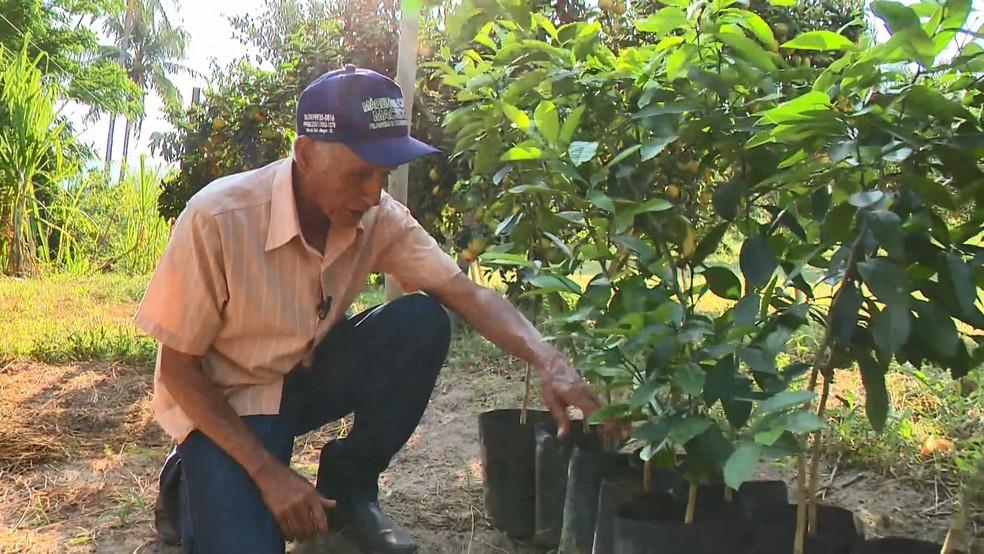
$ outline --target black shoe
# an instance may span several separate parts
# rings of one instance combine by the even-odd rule
[[[328,512],[332,531],[338,531],[352,538],[368,553],[374,554],[393,553],[417,553],[417,546],[408,532],[397,524],[384,513],[377,502],[357,501],[357,502],[340,504]]]
[[[178,546],[182,543],[179,529],[180,509],[181,459],[173,450],[166,460],[159,477],[159,493],[154,506],[154,524],[160,541],[166,545]]]

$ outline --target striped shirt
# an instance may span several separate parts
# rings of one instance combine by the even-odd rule
[[[156,269],[135,318],[135,324],[162,344],[183,353],[201,357],[203,371],[217,385],[238,415],[278,414],[283,377],[300,363],[310,365],[314,348],[344,315],[357,295],[364,289],[370,272],[381,271],[393,276],[405,292],[435,288],[460,273],[460,269],[401,204],[384,192],[379,205],[366,212],[357,228],[329,231],[323,254],[308,245],[301,234],[292,185],[292,160],[288,158],[252,171],[221,178],[194,195],[174,225],[169,243]],[[153,407],[157,421],[169,435],[181,442],[195,427],[160,380],[160,352],[155,373]],[[318,311],[331,298],[327,314]]]

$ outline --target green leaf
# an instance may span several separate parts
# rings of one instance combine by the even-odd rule
[[[736,217],[742,192],[742,185],[737,181],[730,181],[717,187],[712,196],[712,202],[715,212],[724,219],[731,221]]]
[[[740,280],[731,270],[726,267],[720,266],[713,266],[705,269],[702,274],[707,282],[708,286],[713,293],[720,297],[732,300],[737,300],[741,298],[742,288]]]
[[[658,212],[669,210],[673,208],[673,204],[667,200],[660,198],[655,198],[631,208],[631,213],[637,215],[645,213]]]
[[[781,411],[793,407],[811,402],[816,397],[813,392],[803,390],[801,391],[783,391],[761,402],[758,407],[758,414],[765,415]]]
[[[766,123],[779,124],[808,121],[812,121],[818,113],[825,114],[831,110],[829,97],[826,92],[812,91],[757,114],[761,117],[760,123]]]
[[[783,422],[783,427],[790,432],[797,434],[809,433],[824,428],[824,421],[811,411],[800,411],[788,415]]]
[[[949,286],[951,286],[958,304],[965,314],[972,314],[975,310],[974,304],[977,297],[976,285],[972,271],[969,265],[965,263],[957,256],[950,253],[944,254],[946,271],[945,272]]]
[[[875,315],[872,325],[872,334],[876,345],[883,354],[890,356],[900,351],[908,339],[911,331],[911,315],[908,308],[907,303],[893,303],[886,306],[884,310]]]
[[[537,129],[540,133],[548,142],[553,143],[557,141],[559,134],[559,118],[556,107],[551,101],[543,100],[537,106],[534,112],[534,121]]]
[[[942,53],[965,24],[972,9],[972,5],[971,0],[947,0],[943,8],[944,17],[941,22],[938,29],[932,39],[935,46],[936,55]]]
[[[735,324],[742,327],[754,325],[756,321],[760,305],[760,296],[756,293],[751,293],[738,302],[734,308],[733,315]]]
[[[849,344],[854,333],[863,299],[860,293],[852,282],[848,282],[838,292],[830,308],[829,316],[832,336],[836,342],[843,344]]]
[[[915,308],[919,317],[918,332],[935,351],[948,358],[956,353],[960,339],[953,318],[941,307],[931,302],[916,302]]]
[[[687,26],[687,19],[686,14],[682,9],[674,7],[665,7],[644,19],[638,20],[635,22],[636,29],[642,32],[654,33],[661,37],[679,28]]]
[[[887,419],[889,402],[887,389],[885,383],[885,369],[877,363],[868,351],[863,353],[856,353],[866,397],[865,402],[865,410],[870,423],[876,432],[881,432]]]
[[[625,160],[641,149],[642,145],[637,144],[629,147],[625,149],[613,158],[607,165],[607,167],[612,167],[617,164]]]
[[[615,206],[610,197],[598,190],[593,189],[588,191],[587,198],[591,204],[600,209],[611,213],[615,213]]]
[[[770,356],[765,353],[762,349],[755,347],[743,347],[738,352],[740,359],[755,372],[766,374],[776,374],[774,355]]]
[[[762,454],[762,446],[752,443],[745,443],[738,446],[726,462],[723,471],[725,484],[732,489],[736,490],[740,488],[743,483],[751,479],[754,475],[760,463],[760,459]]]
[[[488,251],[479,256],[482,263],[487,265],[504,266],[534,267],[533,263],[529,261],[525,255],[502,252]]]
[[[925,67],[931,66],[936,55],[934,43],[922,28],[907,28],[896,33],[887,41],[879,44],[867,50],[858,62],[860,64],[877,64],[894,63],[908,61],[916,61]]]
[[[665,148],[667,146],[679,138],[677,135],[673,135],[666,137],[660,137],[653,140],[642,145],[641,152],[641,160],[644,162],[649,160],[655,157],[662,152]]]
[[[533,17],[537,24],[538,24],[546,31],[548,35],[556,41],[559,41],[559,37],[558,32],[555,26],[547,17],[540,13],[535,13]]]
[[[630,410],[628,404],[609,404],[595,411],[588,419],[588,423],[595,424],[603,423],[608,420],[616,420],[625,416]]]
[[[899,178],[901,185],[911,188],[926,201],[948,210],[954,211],[958,209],[955,201],[944,185],[937,180],[924,176],[908,173]]]
[[[593,159],[597,152],[598,146],[598,142],[590,142],[576,141],[571,143],[568,152],[571,161],[576,167]]]
[[[820,186],[811,196],[811,213],[817,221],[823,221],[826,217],[831,205],[831,194],[828,186]]]
[[[656,379],[650,379],[634,390],[629,400],[629,404],[634,411],[648,404],[653,398],[660,385],[660,381]]]
[[[776,7],[796,7],[796,0],[769,0],[769,4]]]
[[[573,109],[567,116],[567,117],[563,123],[559,136],[559,141],[563,144],[569,144],[571,141],[579,125],[587,105],[582,104]]]
[[[902,240],[901,219],[898,215],[893,212],[882,209],[874,210],[867,214],[868,223],[874,235],[881,247],[885,249],[888,254],[893,257],[899,259],[903,258],[905,254],[904,245]]]
[[[542,150],[536,147],[530,146],[515,146],[504,153],[500,159],[500,161],[517,161],[542,159],[544,154]]]
[[[820,30],[803,33],[782,45],[783,48],[790,49],[821,51],[839,51],[853,49],[855,44],[842,35],[831,31]]]
[[[855,193],[850,196],[848,200],[849,204],[858,208],[867,208],[876,204],[882,200],[885,196],[883,192],[875,190],[870,191],[864,191]]]
[[[769,52],[764,49],[756,42],[737,32],[729,32],[722,30],[718,35],[719,39],[734,50],[738,56],[754,66],[767,72],[775,71],[776,67],[772,57]]]
[[[732,428],[739,429],[743,427],[747,422],[750,416],[753,406],[751,401],[743,398],[739,399],[739,395],[749,395],[751,391],[750,381],[747,377],[738,375],[733,383],[733,387],[734,394],[730,396],[721,398],[721,403],[728,421]]]
[[[510,104],[504,102],[501,104],[504,115],[518,128],[527,132],[530,129],[531,123],[529,116],[525,112]]]
[[[633,438],[658,446],[664,442],[669,435],[670,427],[669,420],[661,420],[656,422],[648,421],[641,425],[633,434]]]
[[[778,425],[766,431],[759,432],[754,435],[754,439],[756,443],[765,446],[772,446],[786,431],[785,427],[781,425]]]
[[[770,46],[777,46],[776,40],[773,32],[769,24],[756,13],[746,10],[738,10],[740,19],[740,24],[749,31],[760,41],[764,44]]]
[[[625,246],[639,255],[640,260],[643,264],[647,264],[654,258],[654,252],[652,246],[648,243],[636,237],[629,235],[619,235],[613,238],[613,242]]]
[[[568,278],[563,276],[544,274],[540,274],[529,281],[529,284],[538,289],[544,289],[550,291],[559,291],[572,292],[578,294],[582,292],[580,285]]]
[[[688,69],[688,63],[691,59],[693,50],[687,47],[691,45],[685,45],[672,51],[666,60],[665,73],[670,80],[675,80],[686,76]]]
[[[729,222],[724,222],[717,225],[709,231],[705,237],[699,242],[692,257],[692,262],[695,264],[703,263],[706,258],[716,251],[729,227]]]
[[[885,21],[889,29],[892,33],[896,33],[905,29],[920,26],[919,16],[910,8],[898,2],[883,0],[877,0],[871,3],[871,8],[873,13]]]
[[[705,385],[703,391],[703,397],[706,404],[712,405],[719,399],[730,396],[732,392],[734,379],[736,372],[735,360],[733,355],[729,355],[720,359],[713,368],[708,371],[705,380]]]
[[[713,422],[706,418],[698,416],[686,417],[672,426],[668,438],[676,445],[683,445],[704,432],[712,426]]]
[[[684,394],[688,395],[695,396],[701,393],[705,379],[705,373],[695,364],[684,364],[674,368],[673,377],[673,382]]]
[[[879,299],[888,304],[907,302],[909,295],[909,288],[908,279],[904,271],[897,262],[886,258],[873,258],[858,264],[858,271],[867,286]]]
[[[739,264],[742,272],[749,284],[756,287],[764,285],[769,281],[778,265],[778,261],[772,253],[766,238],[760,235],[756,235],[743,242],[739,258]]]

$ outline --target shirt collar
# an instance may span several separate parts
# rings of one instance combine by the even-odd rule
[[[269,226],[265,250],[269,252],[286,244],[292,239],[301,235],[299,220],[293,187],[293,158],[283,160],[275,175],[272,190]],[[365,228],[365,217],[356,225],[359,233],[363,232]]]

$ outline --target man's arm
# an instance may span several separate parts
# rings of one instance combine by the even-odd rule
[[[505,351],[530,363],[540,373],[544,400],[557,422],[562,436],[567,434],[570,424],[566,411],[567,406],[576,406],[588,417],[603,404],[574,370],[565,356],[544,340],[541,335],[523,315],[497,292],[477,285],[460,273],[437,288],[425,291],[460,316],[476,331]],[[609,426],[608,431],[618,434],[619,430]]]
[[[334,502],[323,498],[311,484],[291,470],[272,455],[244,423],[215,385],[203,372],[199,358],[163,346],[159,377],[178,405],[192,421],[196,429],[206,435],[220,448],[241,465],[259,489],[265,503],[278,522],[285,537],[289,540],[308,540],[314,537],[316,532],[325,533],[329,529],[323,507],[334,507]]]

